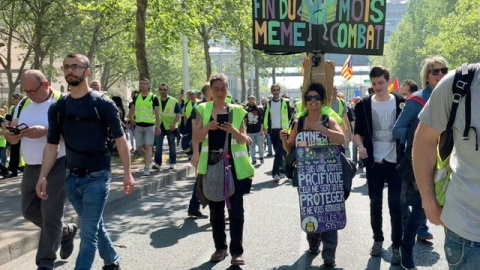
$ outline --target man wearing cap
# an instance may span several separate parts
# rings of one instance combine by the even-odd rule
[[[261,164],[265,163],[264,162],[264,151],[263,144],[264,140],[263,131],[263,112],[262,108],[258,106],[254,96],[249,94],[248,98],[248,102],[244,109],[247,111],[247,116],[245,120],[246,124],[247,132],[247,136],[252,139],[252,144],[249,145],[249,150],[251,157],[252,161],[252,165],[256,166],[256,146],[258,147],[259,153],[259,159]]]
[[[66,169],[65,146],[62,140],[52,168],[46,177],[48,184],[48,199],[43,200],[37,196],[35,188],[39,177],[42,163],[42,154],[47,142],[48,116],[48,111],[51,105],[61,96],[60,92],[52,91],[45,76],[40,70],[27,70],[22,76],[20,81],[22,90],[28,95],[15,109],[11,125],[16,126],[23,124],[29,126],[17,134],[7,131],[5,135],[8,141],[14,144],[21,141],[21,151],[26,163],[21,184],[21,205],[23,216],[41,229],[39,242],[36,257],[36,263],[39,269],[54,269],[57,248],[61,245],[60,256],[63,259],[69,258],[73,250],[73,243],[78,227],[74,224],[66,224],[62,223],[65,201],[65,181]]]
[[[156,147],[154,160],[155,160],[153,167],[159,171],[162,164],[162,159],[163,141],[165,136],[167,136],[168,145],[169,147],[170,169],[174,169],[176,162],[176,149],[175,140],[177,128],[177,124],[180,118],[181,114],[181,110],[177,100],[173,97],[167,94],[169,89],[168,84],[162,83],[159,88],[160,98],[160,107],[159,111],[161,116],[161,134],[157,136],[155,141]]]

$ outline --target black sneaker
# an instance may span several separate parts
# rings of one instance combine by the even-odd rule
[[[61,242],[60,254],[60,258],[62,259],[66,259],[72,254],[74,246],[74,239],[76,235],[78,228],[76,224],[71,223],[67,225],[71,230],[68,235],[64,237]]]
[[[106,265],[102,267],[102,270],[121,270],[119,263],[115,263],[107,265]]]
[[[200,210],[188,210],[188,216],[195,217],[200,219],[204,219],[208,218],[208,216],[203,214],[202,213]]]

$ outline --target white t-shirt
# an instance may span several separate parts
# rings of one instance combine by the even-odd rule
[[[372,117],[373,135],[372,139],[373,143],[373,154],[375,162],[380,162],[384,159],[389,162],[396,163],[397,156],[396,151],[396,142],[393,137],[392,130],[396,120],[396,101],[393,95],[390,94],[390,99],[387,101],[381,102],[372,97]]]
[[[271,128],[274,129],[280,129],[281,127],[281,106],[282,104],[281,99],[277,102],[276,102],[272,100],[271,103],[270,111],[271,123]]]
[[[48,129],[48,110],[51,104],[56,101],[53,97],[41,103],[36,103],[32,101],[26,106],[24,106],[18,119],[18,125],[23,123],[30,127],[37,125],[43,126]],[[26,164],[31,165],[42,165],[43,152],[47,141],[47,136],[43,137],[34,139],[25,137],[22,137],[21,142],[21,153]],[[65,146],[63,140],[61,140],[59,152],[57,158],[65,156]],[[18,106],[16,106],[14,114],[14,119],[16,119],[18,112]]]

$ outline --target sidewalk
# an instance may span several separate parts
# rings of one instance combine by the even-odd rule
[[[37,227],[23,218],[21,211],[20,190],[21,177],[0,180],[0,266],[36,248],[38,244],[38,239],[40,231]],[[125,207],[128,203],[168,185],[177,180],[185,178],[194,171],[189,162],[189,161],[182,159],[177,162],[175,170],[169,170],[167,166],[163,166],[160,172],[153,170],[150,176],[142,176],[143,170],[143,165],[137,164],[132,165],[132,168],[136,182],[134,192],[126,197],[123,192],[123,170],[119,164],[112,164],[112,182],[108,200],[105,209],[105,213],[109,213],[115,209]],[[77,222],[78,218],[73,208],[67,200],[64,216],[65,222]],[[179,153],[177,160],[185,156]]]

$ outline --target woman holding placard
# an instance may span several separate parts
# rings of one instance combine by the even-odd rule
[[[334,118],[328,115],[322,115],[322,108],[326,93],[324,86],[317,83],[312,83],[305,92],[303,96],[304,104],[306,110],[293,125],[290,134],[285,130],[281,130],[281,138],[283,147],[287,153],[295,150],[295,142],[297,134],[302,131],[318,131],[323,145],[336,144],[342,145],[345,141],[345,137],[341,127]],[[320,242],[323,242],[322,256],[325,266],[333,266],[335,263],[335,255],[338,237],[336,229],[332,231],[317,233],[307,233],[307,239],[309,243],[309,252],[312,254],[319,254]]]

